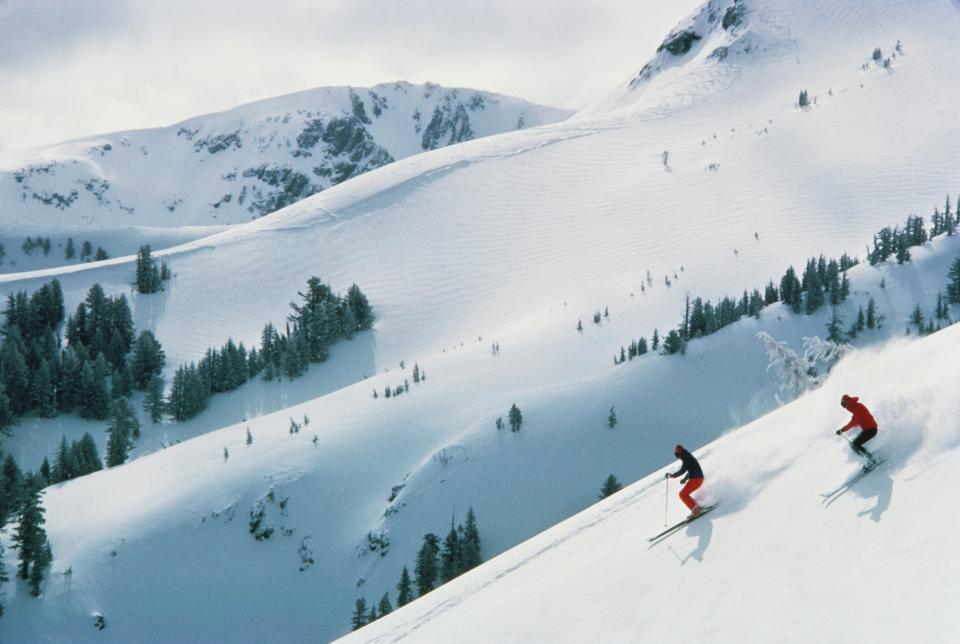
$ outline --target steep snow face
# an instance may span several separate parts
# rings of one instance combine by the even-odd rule
[[[945,0],[925,0],[907,4],[878,0],[854,3],[841,3],[819,0],[800,4],[783,0],[709,0],[667,34],[653,58],[610,95],[582,113],[597,114],[619,109],[659,114],[664,112],[663,88],[672,88],[669,111],[692,106],[717,96],[726,102],[776,105],[796,102],[800,91],[807,88],[811,99],[833,102],[836,94],[853,90],[868,75],[880,70],[891,75],[899,72],[905,57],[924,48],[924,31],[912,29],[912,25],[931,24],[956,12],[956,4]],[[881,58],[872,59],[873,49],[880,48]],[[743,84],[743,77],[751,77],[758,82]],[[935,65],[944,65],[947,60],[931,61]],[[875,43],[864,52],[864,42]]]
[[[67,143],[35,152],[29,162],[6,160],[0,166],[0,213],[7,224],[184,226],[238,223],[262,216],[362,173],[416,153],[506,131],[544,124],[565,118],[570,113],[487,92],[401,82],[366,88],[321,88],[249,104],[223,113],[202,116],[165,128],[115,133]]]
[[[960,597],[960,564],[953,551],[960,522],[954,515],[954,473],[960,464],[959,400],[954,389],[960,374],[960,328],[954,327],[919,341],[900,341],[881,350],[857,352],[841,362],[823,388],[697,451],[707,482],[696,496],[705,502],[721,502],[719,508],[651,548],[643,538],[684,517],[672,484],[668,492],[661,470],[400,610],[339,641],[345,642],[586,642],[686,641],[697,642],[955,641],[959,622],[952,607]],[[881,432],[868,446],[888,462],[828,502],[820,496],[857,472],[860,462],[841,440],[822,430],[836,423],[839,397],[846,392],[858,393],[876,414]],[[664,492],[670,507],[664,516]]]

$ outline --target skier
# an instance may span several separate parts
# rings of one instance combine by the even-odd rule
[[[867,407],[857,397],[844,394],[841,399],[841,406],[852,414],[851,420],[843,427],[835,431],[838,436],[855,426],[859,426],[861,430],[860,434],[851,443],[852,449],[860,455],[868,457],[867,467],[872,467],[876,462],[872,454],[864,448],[863,444],[875,437],[878,431],[877,423]]]
[[[690,495],[702,485],[704,478],[701,467],[693,455],[680,444],[675,447],[675,456],[683,462],[680,470],[674,473],[665,473],[666,478],[675,478],[685,473],[687,474],[681,481],[684,485],[679,494],[680,499],[691,511],[688,519],[697,518],[702,512],[702,508]]]

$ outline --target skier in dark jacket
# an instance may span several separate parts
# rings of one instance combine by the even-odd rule
[[[873,465],[875,460],[871,453],[862,446],[877,435],[878,429],[877,422],[864,404],[860,402],[858,397],[844,394],[841,399],[841,406],[852,414],[851,420],[843,427],[837,430],[835,434],[840,435],[855,426],[859,426],[861,430],[860,434],[851,443],[852,449],[859,454],[867,457],[869,465]]]
[[[685,484],[679,494],[680,500],[691,510],[690,519],[697,517],[702,513],[702,507],[691,497],[691,493],[698,489],[702,484],[704,480],[703,472],[698,462],[693,455],[679,444],[675,448],[675,456],[683,462],[680,470],[674,473],[665,473],[666,478],[675,478],[685,473],[687,475],[680,481]]]

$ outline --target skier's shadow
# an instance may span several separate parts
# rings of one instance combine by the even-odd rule
[[[875,522],[879,522],[883,513],[889,508],[892,499],[893,481],[886,466],[882,466],[862,481],[866,483],[854,491],[865,499],[876,497],[876,502],[874,506],[858,513],[858,516],[868,516]]]
[[[702,562],[703,558],[712,538],[713,527],[710,517],[705,517],[692,523],[687,527],[686,534],[689,536],[694,536],[698,538],[697,546],[683,558],[678,557],[681,565],[685,565],[691,558],[698,562]]]
[[[874,522],[879,522],[883,513],[889,508],[892,499],[893,481],[888,469],[889,464],[884,464],[843,492],[835,495],[824,503],[825,508],[829,507],[842,498],[849,494],[854,494],[865,499],[876,497],[877,501],[873,508],[859,512],[858,516],[869,516]]]

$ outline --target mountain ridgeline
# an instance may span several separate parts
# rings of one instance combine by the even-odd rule
[[[236,223],[263,216],[344,181],[407,156],[480,137],[565,119],[570,113],[483,91],[399,82],[368,88],[320,88],[249,104],[225,112],[197,117],[168,127],[115,133],[72,142],[37,152],[32,161],[0,173],[0,212],[7,221],[173,226]]]

